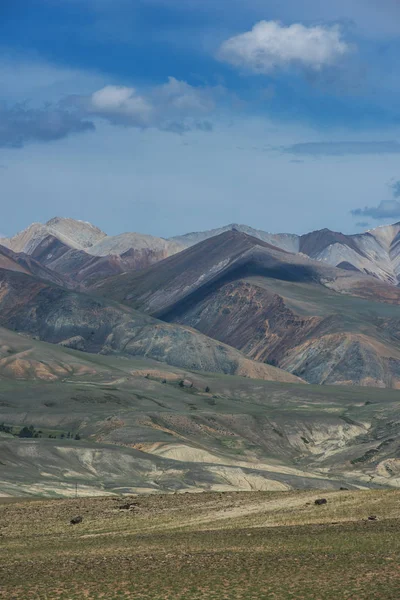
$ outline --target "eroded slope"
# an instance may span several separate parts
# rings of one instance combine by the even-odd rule
[[[295,377],[274,367],[253,362],[238,351],[189,328],[165,323],[133,310],[98,298],[65,290],[23,274],[0,269],[0,324],[4,327],[33,336],[40,340],[93,353],[110,354],[114,353],[129,356],[144,356],[185,368],[285,381],[296,381]]]

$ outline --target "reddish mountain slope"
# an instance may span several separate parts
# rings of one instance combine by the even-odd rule
[[[339,269],[276,248],[260,240],[235,231],[231,231],[205,241],[142,272],[118,276],[96,286],[97,291],[168,321],[187,325],[241,350],[250,358],[285,368],[313,383],[338,383],[400,387],[400,290],[357,272]],[[346,353],[346,361],[342,361],[342,352]],[[348,360],[352,351],[356,359]]]
[[[143,356],[183,368],[236,375],[268,380],[294,382],[299,380],[290,374],[277,368],[251,361],[236,349],[215,341],[188,327],[158,321],[146,315],[106,300],[66,290],[20,272],[0,269],[0,325],[14,331],[28,334],[39,340],[93,353],[110,354],[121,354],[125,356]]]
[[[71,288],[74,286],[68,277],[64,277],[47,268],[33,258],[23,253],[16,253],[5,247],[0,246],[0,269],[3,269],[27,274],[35,276],[45,281],[51,282],[62,286]]]

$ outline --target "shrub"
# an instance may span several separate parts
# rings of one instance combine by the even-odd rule
[[[25,426],[21,429],[18,435],[18,437],[23,438],[33,438],[35,433],[33,425],[28,426],[30,427]]]

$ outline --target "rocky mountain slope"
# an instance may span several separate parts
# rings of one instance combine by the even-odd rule
[[[400,223],[379,227],[362,234],[346,235],[326,229],[316,231],[300,236],[292,234],[272,234],[243,225],[233,224],[218,229],[202,232],[189,234],[171,238],[183,246],[188,247],[215,236],[228,231],[238,231],[252,236],[285,250],[295,253],[301,253],[313,258],[341,268],[353,270],[372,275],[386,282],[396,285],[400,284]]]
[[[239,225],[228,226],[218,235],[218,230],[185,236],[169,241],[133,234],[111,237],[88,223],[56,218],[44,225],[34,225],[5,243],[21,252],[4,248],[1,255],[5,267],[19,270],[65,287],[75,286],[77,290],[86,289],[167,321],[191,327],[243,352],[254,361],[277,366],[314,383],[336,383],[399,387],[398,308],[389,309],[386,305],[399,305],[400,291],[396,284],[400,245],[400,224],[381,228],[354,237],[324,230],[301,236],[270,234]],[[173,350],[162,360],[170,360]],[[198,368],[206,368],[196,359]],[[186,244],[187,250],[178,252]],[[291,282],[284,289],[283,282]]]
[[[236,231],[229,231],[198,244],[144,271],[117,276],[96,286],[97,292],[167,321],[188,325],[241,350],[252,359],[281,367],[313,383],[338,384],[400,388],[400,290],[371,277],[349,270],[339,269],[298,254],[292,254],[253,237]]]
[[[0,269],[0,325],[8,329],[29,334],[37,339],[88,352],[106,354],[118,354],[126,356],[144,356],[185,368],[281,381],[296,381],[295,377],[277,368],[251,361],[235,349],[211,339],[188,327],[165,323],[123,306],[101,299],[63,289],[22,273]]]
[[[46,267],[29,255],[22,253],[17,253],[5,247],[0,245],[0,269],[4,269],[17,272],[23,273],[41,278],[42,280],[50,282],[69,288],[75,287],[71,279],[67,276],[63,276],[52,270]]]
[[[244,225],[232,224],[217,229],[174,237],[168,240],[138,233],[125,233],[111,237],[89,223],[58,217],[49,221],[44,225],[36,223],[10,239],[0,239],[0,243],[14,251],[28,254],[49,268],[87,287],[112,275],[144,268],[208,239],[230,231],[244,233],[288,252],[301,254],[340,268],[371,275],[389,284],[400,285],[400,223],[376,228],[363,234],[347,235],[325,229],[299,236],[294,234],[273,234]]]
[[[70,278],[80,285],[87,286],[114,274],[144,268],[169,256],[181,250],[182,246],[177,243],[148,235],[133,233],[127,233],[115,236],[109,236],[96,227],[88,223],[71,219],[55,217],[44,225],[37,223],[33,224],[12,238],[0,238],[0,243],[15,252],[24,253],[31,256],[48,268],[62,275]]]

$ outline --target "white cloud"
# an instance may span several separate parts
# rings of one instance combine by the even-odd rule
[[[251,31],[233,37],[225,41],[220,47],[218,56],[222,61],[227,62],[237,67],[246,69],[259,74],[266,74],[278,69],[293,67],[299,67],[314,71],[319,71],[326,67],[333,65],[350,51],[350,45],[343,40],[341,31],[339,27],[315,26],[307,27],[301,24],[293,24],[286,27],[275,21],[261,21],[255,25]]]
[[[97,114],[101,116],[108,116],[111,120],[126,119],[131,120],[133,124],[146,126],[150,121],[153,108],[147,100],[138,94],[134,88],[115,86],[109,85],[93,93],[89,100],[87,110],[93,114]]]
[[[66,138],[73,134],[94,131],[98,120],[106,121],[111,124],[142,129],[153,128],[182,134],[190,130],[209,132],[214,128],[208,118],[217,108],[217,101],[223,93],[222,87],[192,86],[186,82],[170,77],[165,84],[146,88],[138,91],[134,87],[107,85],[96,90],[72,96],[65,96],[52,102],[42,105],[42,88],[34,98],[35,102],[15,102],[11,105],[3,104],[0,95],[0,148],[21,148],[32,142],[51,142]],[[50,68],[44,67],[41,72],[40,82],[47,90],[57,78],[57,73]],[[69,73],[60,71],[60,80],[68,79]],[[97,88],[98,80],[92,81],[92,90]],[[0,75],[4,70],[0,61]]]
[[[208,131],[212,128],[208,121],[204,121],[205,117],[213,113],[217,107],[217,99],[224,93],[221,87],[194,86],[169,76],[168,83],[142,90],[139,94],[135,88],[110,85],[100,89],[88,96],[77,96],[69,98],[67,103],[79,108],[86,117],[99,117],[111,123],[132,127],[146,128],[153,127],[163,130],[168,130],[181,133],[193,128]]]

